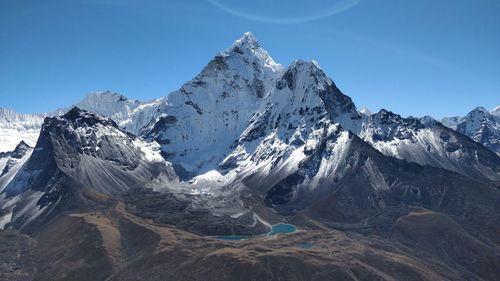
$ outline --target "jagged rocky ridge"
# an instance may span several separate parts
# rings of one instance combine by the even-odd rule
[[[130,100],[120,94],[108,91],[96,92],[88,94],[84,99],[70,107],[58,109],[52,112],[37,114],[31,114],[19,113],[12,110],[0,107],[0,152],[7,152],[13,150],[20,141],[24,141],[33,146],[35,145],[42,125],[45,117],[53,117],[62,115],[71,110],[73,106],[98,114],[102,116],[112,118],[122,129],[139,135],[142,128],[148,128],[149,123],[157,116],[158,105],[162,99],[155,100],[147,102],[142,102],[135,100]]]
[[[442,124],[455,130],[469,137],[475,141],[482,144],[487,148],[500,155],[500,107],[495,108],[491,112],[482,107],[477,107],[463,117],[448,117],[441,120]]]
[[[244,156],[238,146],[243,141],[255,141],[274,131],[291,137],[299,127],[310,128],[310,124],[325,116],[361,137],[386,155],[425,165],[427,164],[475,177],[499,180],[498,157],[453,131],[434,125],[425,125],[415,118],[406,119],[385,110],[370,116],[359,113],[351,99],[343,94],[324,73],[315,62],[296,61],[286,68],[277,65],[260,46],[252,35],[247,34],[230,48],[214,58],[198,76],[165,99],[165,107],[160,109],[163,115],[147,136],[159,142],[166,158],[187,175],[198,174],[214,168],[218,164],[225,166],[227,161],[220,162],[222,157],[229,157],[233,163],[236,158],[242,160]],[[308,115],[313,119],[306,122]]]
[[[7,212],[16,228],[24,226],[26,222],[31,221],[45,210],[56,206],[59,201],[66,199],[75,191],[73,185],[77,185],[105,195],[111,195],[121,193],[127,190],[152,184],[156,181],[175,179],[174,173],[169,171],[170,167],[156,151],[153,144],[148,144],[141,141],[134,136],[119,130],[115,122],[79,109],[75,107],[64,115],[60,117],[46,118],[36,145],[29,159],[24,159],[24,163],[2,189],[2,212]]]
[[[499,168],[497,155],[480,144],[468,138],[463,135],[436,122],[424,122],[420,119],[411,117],[405,118],[386,110],[382,110],[378,113],[370,116],[363,125],[364,128],[360,136],[383,154],[423,165],[429,165],[457,172],[475,179],[499,180]]]
[[[463,135],[434,122],[425,122],[416,118],[405,118],[386,110],[370,115],[359,112],[351,99],[340,91],[331,79],[327,77],[316,62],[296,61],[287,67],[283,67],[272,59],[252,34],[247,33],[229,48],[219,54],[202,70],[200,74],[167,97],[146,103],[128,100],[122,95],[109,92],[91,94],[77,105],[112,119],[117,123],[107,124],[119,132],[127,131],[139,135],[149,142],[155,141],[160,144],[162,156],[171,164],[180,180],[188,180],[198,176],[210,182],[211,189],[221,188],[221,184],[212,184],[222,178],[223,182],[238,185],[250,178],[266,182],[265,188],[272,189],[279,182],[298,171],[302,175],[296,180],[313,191],[326,178],[333,174],[337,182],[352,168],[348,160],[353,152],[347,153],[353,134],[386,156],[452,171],[483,181],[500,179],[500,160],[498,156]],[[137,153],[129,153],[129,146],[118,146],[109,151],[96,146],[99,136],[78,145],[74,151],[67,149],[63,153],[81,154],[99,158],[105,152],[105,160],[128,167],[137,167]],[[108,167],[99,167],[95,172],[66,170],[85,185],[93,181],[98,191],[107,193],[104,186],[110,184],[96,182],[97,174]],[[370,175],[377,189],[390,189],[376,169],[372,169]],[[48,118],[45,127],[61,127],[67,125],[61,120]],[[69,157],[58,165],[63,168],[74,166]],[[127,181],[112,177],[123,192]],[[317,154],[310,152],[326,145],[329,152]],[[85,124],[79,131],[92,130],[98,123]],[[39,119],[25,116],[29,123],[35,127]],[[332,131],[337,132],[333,141],[324,139]],[[116,155],[127,155],[125,159],[115,160]],[[74,109],[63,116],[71,119]],[[18,178],[10,186],[20,186]],[[99,133],[105,136],[111,132],[106,131]],[[12,187],[4,191],[12,193]],[[297,196],[305,198],[308,194]]]
[[[80,223],[91,225],[101,232],[102,245],[110,260],[100,262],[116,266],[112,272],[104,271],[102,279],[114,276],[120,281],[136,274],[145,274],[149,269],[133,270],[136,266],[156,264],[158,251],[169,252],[172,234],[192,242],[205,239],[179,230],[205,235],[258,234],[267,232],[270,224],[288,220],[312,233],[346,231],[369,237],[386,237],[392,251],[397,250],[415,275],[404,275],[409,279],[427,279],[495,280],[500,274],[493,266],[499,262],[498,235],[500,196],[498,189],[500,161],[498,156],[469,138],[436,122],[402,117],[386,110],[370,115],[360,113],[350,98],[342,93],[316,62],[296,61],[286,68],[275,63],[251,34],[247,33],[229,48],[216,56],[199,75],[165,98],[146,103],[130,101],[120,95],[108,93],[91,95],[81,105],[112,118],[108,118],[74,107],[62,116],[46,118],[34,150],[20,143],[16,152],[2,154],[0,160],[19,156],[0,178],[3,185],[0,200],[2,226],[34,234],[37,239],[47,239],[47,233],[69,224],[85,229]],[[413,234],[416,227],[425,238],[435,230],[438,223],[453,229],[453,235],[443,228],[451,244],[461,240],[475,246],[464,246],[472,261],[464,258],[464,254],[440,245],[437,253]],[[366,280],[397,273],[389,268],[371,275],[358,268],[351,273]],[[439,264],[425,271],[420,266],[422,250]],[[129,232],[160,236],[158,242],[137,242]],[[146,254],[133,243],[158,245]],[[118,232],[118,246],[108,241],[111,230]],[[194,269],[208,257],[189,260]],[[282,272],[271,271],[260,276],[283,276]],[[385,245],[368,239],[366,247]],[[175,254],[186,259],[192,254],[180,251]],[[305,235],[320,244],[325,239]],[[274,252],[280,262],[286,257]],[[239,261],[248,257],[241,252]],[[226,256],[223,251],[212,255]],[[102,223],[111,228],[102,230]],[[364,260],[374,266],[374,260]],[[484,265],[477,268],[475,261]],[[99,107],[101,97],[105,102]]]
[[[161,157],[158,144],[154,142],[146,142],[127,132],[121,130],[114,121],[75,107],[60,117],[48,118],[44,121],[39,139],[29,159],[23,158],[22,165],[16,163],[16,173],[9,178],[2,176],[2,195],[0,203],[4,226],[8,224],[10,228],[31,228],[35,219],[42,221],[47,220],[55,213],[54,209],[71,210],[85,210],[89,208],[88,197],[120,198],[127,203],[130,211],[158,222],[178,225],[190,230],[204,233],[229,234],[234,231],[241,233],[267,232],[267,227],[256,220],[254,213],[245,208],[238,198],[239,192],[228,188],[237,188],[231,185],[217,190],[200,180],[200,185],[179,182],[171,164]],[[6,156],[17,157],[24,146],[22,142],[16,150]],[[204,227],[198,216],[203,214],[208,215]],[[227,204],[220,202],[213,206],[215,200],[228,200]],[[159,207],[150,201],[164,201]],[[13,166],[8,162],[4,171]],[[23,154],[30,148],[25,148]],[[212,197],[207,199],[207,193]]]
[[[351,142],[365,142],[386,156],[457,172],[481,181],[500,180],[500,160],[498,156],[466,137],[435,122],[424,122],[415,118],[404,118],[386,110],[370,115],[360,113],[350,98],[342,93],[316,62],[296,61],[287,67],[280,66],[271,58],[252,34],[247,33],[228,49],[215,56],[199,75],[165,98],[146,103],[128,100],[121,95],[108,92],[91,94],[78,105],[113,119],[118,123],[94,115],[89,119],[101,121],[74,124],[80,111],[74,108],[62,119],[50,118],[44,123],[46,128],[70,126],[70,130],[93,136],[78,139],[77,144],[70,141],[72,149],[63,146],[64,154],[77,155],[76,164],[88,158],[106,160],[88,168],[83,164],[78,171],[74,169],[73,156],[61,158],[60,163],[53,164],[85,185],[93,185],[98,192],[109,193],[109,185],[123,192],[140,183],[146,183],[146,179],[136,180],[136,176],[143,177],[142,172],[128,180],[129,173],[121,173],[109,178],[102,174],[115,169],[114,163],[133,170],[138,166],[138,155],[126,144],[111,148],[96,146],[100,138],[112,133],[128,138],[136,138],[122,129],[141,135],[149,142],[158,141],[163,157],[172,165],[176,175],[185,181],[198,182],[197,178],[203,179],[209,188],[202,188],[204,194],[219,194],[224,184],[234,186],[254,186],[272,203],[307,202],[299,204],[304,208],[325,192],[323,186],[332,184],[331,191],[348,173],[359,168],[354,164],[356,151],[350,150]],[[373,189],[378,192],[395,188],[394,179],[388,180],[381,170],[388,163],[373,163],[374,159],[364,159],[361,166]],[[23,177],[19,174],[4,191],[7,195],[15,194],[14,187],[23,186]],[[49,151],[55,149],[50,141],[50,146],[38,150]],[[49,157],[41,153],[36,153],[32,158]],[[44,138],[39,139],[39,145],[44,145]],[[202,203],[213,208],[213,203]],[[102,122],[111,122],[102,127]],[[65,131],[56,131],[63,136]]]

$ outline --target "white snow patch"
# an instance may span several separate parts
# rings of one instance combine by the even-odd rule
[[[152,162],[161,162],[165,159],[161,156],[160,151],[160,147],[158,143],[156,142],[152,142],[148,143],[138,139],[132,141],[133,145],[141,151],[143,155],[145,160]]]
[[[0,229],[5,229],[6,224],[10,223],[12,219],[12,215],[13,215],[12,211],[11,211],[0,218]]]

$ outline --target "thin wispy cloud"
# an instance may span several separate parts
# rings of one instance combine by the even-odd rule
[[[346,11],[352,9],[360,3],[360,0],[348,0],[332,1],[325,7],[320,7],[314,11],[304,12],[303,14],[287,16],[288,15],[271,14],[267,14],[246,10],[237,5],[231,3],[227,3],[227,1],[217,0],[208,0],[209,3],[226,12],[235,16],[249,20],[265,23],[282,24],[293,24],[309,22],[327,18]],[[290,5],[290,2],[285,4]]]

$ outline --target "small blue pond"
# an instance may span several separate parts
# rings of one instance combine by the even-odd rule
[[[290,224],[283,223],[279,223],[272,226],[271,231],[267,233],[262,235],[248,236],[215,236],[215,238],[223,240],[234,241],[256,238],[261,237],[265,237],[277,235],[282,234],[287,234],[295,232],[297,229],[294,225]]]
[[[297,229],[294,225],[290,224],[280,223],[272,226],[271,231],[265,235],[270,236],[280,234],[286,234],[295,232]]]

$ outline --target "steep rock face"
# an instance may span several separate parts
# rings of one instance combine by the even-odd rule
[[[16,174],[19,169],[29,157],[33,151],[33,147],[30,146],[23,141],[21,141],[16,147],[13,151],[8,152],[0,153],[0,193],[12,178]]]
[[[219,167],[222,171],[238,167],[241,174],[250,174],[256,171],[260,178],[279,178],[280,170],[292,170],[301,169],[297,165],[306,155],[308,147],[312,147],[322,142],[322,138],[329,132],[345,130],[336,124],[339,120],[355,129],[361,118],[350,98],[342,94],[335,85],[323,72],[315,62],[296,61],[288,67],[276,84],[275,88],[266,98],[257,112],[251,118],[248,126],[238,139],[233,145],[234,149],[224,160]],[[339,163],[330,163],[334,166]]]
[[[254,213],[245,206],[239,197],[241,191],[236,184],[207,176],[199,176],[192,182],[179,183],[172,166],[161,157],[159,145],[155,142],[146,142],[132,134],[121,130],[113,120],[75,107],[64,115],[45,119],[37,144],[28,160],[9,177],[0,199],[0,218],[4,227],[30,231],[64,210],[85,211],[104,207],[112,201],[123,200],[127,209],[135,214],[152,219],[156,222],[174,225],[194,232],[214,235],[221,234],[247,234],[264,233],[268,231],[268,226],[259,221]],[[206,217],[201,223],[200,216]]]
[[[284,69],[272,61],[251,34],[246,35],[217,57],[194,79],[166,98],[143,105],[108,92],[91,97],[85,106],[94,107],[106,99],[101,113],[114,117],[106,118],[74,107],[62,116],[45,119],[37,145],[33,150],[21,143],[14,152],[0,154],[0,164],[8,169],[0,181],[12,174],[0,196],[0,221],[3,226],[33,233],[38,243],[32,249],[37,266],[26,266],[42,280],[53,277],[118,280],[147,279],[199,279],[210,275],[222,279],[305,279],[315,276],[322,280],[343,278],[347,280],[498,280],[500,193],[497,184],[491,181],[498,173],[498,157],[477,143],[431,119],[404,118],[385,110],[369,115],[358,112],[352,100],[341,92],[315,62],[296,61]],[[245,241],[237,245],[202,235],[254,235],[268,232],[270,224],[288,220],[302,230],[293,234]],[[176,170],[160,156],[160,148],[153,140],[160,142],[163,155],[177,166]],[[142,134],[152,142],[147,143],[130,132]],[[124,130],[128,119],[135,129]],[[21,159],[9,167],[8,159]],[[145,117],[136,123],[134,115]],[[177,182],[176,173],[185,180]]]
[[[88,94],[82,101],[78,102],[73,106],[110,118],[116,122],[121,129],[139,135],[145,131],[150,130],[160,115],[158,109],[163,99],[154,100],[147,102],[142,102],[129,99],[120,94],[107,91],[103,92],[96,92]],[[72,107],[61,108],[49,113],[29,114],[19,113],[13,110],[4,108],[0,108],[0,152],[5,152],[12,151],[21,140],[33,147],[36,143],[45,117],[54,117],[67,113]]]
[[[161,143],[165,155],[170,161],[195,174],[215,168],[223,158],[234,153],[230,151],[240,143],[253,141],[276,129],[281,134],[291,137],[299,126],[305,127],[305,123],[299,125],[300,119],[309,118],[307,124],[313,123],[327,115],[351,129],[359,131],[361,115],[357,111],[350,98],[342,94],[331,80],[324,73],[315,62],[296,61],[286,69],[275,63],[260,46],[251,34],[247,34],[230,48],[219,55],[194,79],[183,86],[180,90],[169,95],[163,110],[166,116],[160,119],[154,127],[149,136]]]
[[[441,121],[444,125],[453,129],[469,137],[475,141],[482,144],[487,148],[500,155],[500,106],[490,112],[482,107],[478,107],[473,110],[463,117],[459,117],[443,118]]]
[[[382,110],[376,114],[371,115],[363,125],[363,129],[360,136],[383,154],[423,165],[428,165],[453,171],[475,178],[496,180],[500,179],[500,158],[492,152],[461,134],[446,127],[437,122],[428,122],[422,123],[421,119],[411,118],[405,118],[386,110]]]
[[[3,193],[4,189],[8,184],[15,176],[19,170],[23,167],[24,163],[28,160],[33,150],[33,148],[28,145],[22,140],[16,147],[13,151],[8,152],[0,153],[0,202],[6,196]],[[9,223],[12,217],[12,213],[6,212],[0,209],[0,229],[3,229],[7,223]]]
[[[498,174],[498,157],[471,140],[439,124],[430,122],[425,125],[415,118],[405,118],[384,110],[368,117],[359,114],[351,100],[341,93],[314,62],[297,61],[287,68],[276,83],[276,88],[262,101],[262,105],[249,121],[249,125],[233,145],[233,149],[217,168],[229,177],[236,174],[242,179],[245,185],[265,199],[265,203],[284,214],[293,214],[300,210],[323,205],[322,198],[331,198],[328,218],[350,223],[374,219],[373,226],[380,222],[371,217],[394,206],[400,215],[405,212],[405,208],[400,208],[402,202],[421,205],[434,209],[442,208],[438,203],[443,193],[432,189],[423,189],[420,176],[442,179],[438,182],[447,188],[454,187],[445,183],[443,170],[404,163],[392,157],[460,172],[473,178],[494,179]],[[464,192],[471,186],[480,184],[449,172],[449,177],[456,178]],[[326,212],[319,211],[311,212],[317,217],[322,217]],[[430,137],[426,139],[426,134],[438,137],[440,141],[436,142]]]
[[[47,150],[51,151],[55,154],[57,166],[65,173],[77,179],[84,184],[92,186],[100,192],[111,193],[131,188],[138,184],[148,183],[155,176],[148,171],[154,171],[153,165],[163,166],[167,165],[158,152],[158,146],[154,143],[146,143],[134,136],[120,130],[115,122],[75,107],[61,117],[47,119],[43,127],[40,139],[49,138]]]
[[[340,126],[329,121],[324,121],[313,127],[307,135],[307,139],[301,145],[287,145],[283,139],[267,137],[249,159],[255,159],[256,167],[249,163],[242,170],[242,174],[246,176],[244,180],[246,185],[264,196],[266,204],[286,214],[292,214],[299,210],[312,206],[323,197],[336,191],[340,183],[346,176],[357,174],[367,178],[367,183],[361,188],[367,191],[374,198],[377,193],[394,187],[383,178],[387,177],[380,171],[387,167],[385,162],[376,161],[384,158],[368,145],[361,141],[356,135]],[[271,143],[274,150],[271,155],[266,154]],[[363,149],[370,151],[372,158],[363,153]],[[369,213],[371,205],[362,212]]]
[[[350,98],[342,93],[315,62],[296,61],[285,69],[269,56],[252,34],[247,33],[229,48],[219,54],[202,70],[200,74],[167,97],[147,102],[132,101],[119,94],[107,92],[89,94],[78,106],[113,119],[121,129],[160,143],[163,156],[173,163],[179,176],[188,179],[220,167],[225,170],[252,153],[257,146],[255,140],[274,131],[284,139],[293,137],[297,142],[305,141],[299,134],[306,134],[312,123],[325,118],[356,134],[386,155],[425,165],[429,165],[454,171],[470,176],[499,180],[498,166],[499,160],[466,139],[437,125],[434,119],[403,118],[384,109],[377,114],[366,114],[359,112]],[[500,134],[497,115],[478,109],[463,118],[450,118],[441,121],[498,154]],[[16,144],[22,139],[36,139],[41,117],[37,115],[24,117],[8,124],[18,126],[26,119],[28,130],[8,129],[13,136],[24,132],[18,137],[8,137],[8,141]],[[242,153],[242,142],[253,143],[253,148],[248,145]],[[66,108],[56,112],[67,112]],[[310,121],[304,122],[306,116]]]
[[[281,78],[276,87],[276,91],[270,98],[272,104],[279,104],[284,107],[283,103],[289,101],[288,107],[299,111],[291,113],[302,115],[306,113],[310,115],[309,111],[318,112],[321,110],[327,113],[329,119],[341,124],[345,128],[355,132],[359,131],[359,125],[362,118],[361,114],[357,111],[355,106],[350,97],[346,96],[339,90],[331,79],[326,76],[326,75],[316,62],[307,62],[299,60],[291,64]]]
[[[42,214],[56,207],[58,202],[73,197],[76,189],[88,189],[101,194],[109,195],[118,194],[134,188],[147,186],[155,182],[167,182],[176,179],[171,166],[160,156],[154,143],[146,143],[132,135],[121,131],[114,121],[96,115],[79,109],[75,107],[63,116],[48,118],[44,122],[38,142],[29,158],[7,184],[3,190],[0,204],[3,213],[8,213],[15,228],[20,228]],[[79,202],[73,202],[77,206]]]
[[[274,62],[251,34],[247,33],[232,46],[215,57],[198,76],[167,97],[148,104],[130,101],[118,94],[104,93],[91,95],[81,104],[92,108],[103,102],[102,113],[122,122],[122,127],[108,119],[74,108],[62,117],[48,118],[34,154],[26,164],[26,172],[18,174],[5,189],[5,194],[11,197],[29,190],[45,193],[60,173],[103,194],[123,193],[151,182],[155,177],[150,161],[161,163],[162,159],[151,148],[156,143],[146,144],[136,137],[119,129],[131,124],[148,139],[159,141],[164,158],[173,163],[177,175],[186,181],[175,186],[183,199],[171,199],[190,203],[179,207],[191,214],[193,210],[210,210],[209,215],[241,215],[244,225],[255,224],[257,220],[238,196],[248,189],[265,198],[267,204],[285,213],[305,208],[350,182],[364,188],[358,192],[371,199],[359,205],[368,210],[377,210],[378,196],[398,190],[405,190],[414,184],[407,172],[399,172],[394,161],[387,156],[458,172],[473,178],[498,180],[500,159],[480,145],[432,120],[405,118],[384,110],[376,114],[368,115],[360,113],[350,98],[342,93],[315,62],[296,61],[286,68]],[[150,200],[171,195],[153,195],[138,193],[146,198],[144,203],[131,201],[136,211],[164,222],[178,221],[180,216],[171,216],[171,209],[153,208],[147,212]],[[134,122],[134,116],[146,116],[141,122]],[[160,219],[154,213],[162,214]],[[397,183],[405,182],[404,187]]]
[[[29,156],[29,152],[30,154],[33,148],[26,143],[27,142],[21,141],[16,147],[13,151],[5,152],[0,153],[0,177],[2,177],[11,170],[13,166],[17,165],[18,161],[26,156]]]
[[[500,179],[500,158],[490,154],[487,150],[456,133],[436,124],[433,120],[406,118],[383,110],[376,114],[369,115],[359,112],[350,98],[342,93],[315,62],[296,61],[284,69],[275,63],[261,47],[252,35],[247,34],[229,49],[216,56],[198,76],[167,97],[158,109],[161,113],[151,131],[147,135],[149,139],[157,140],[162,146],[163,155],[176,166],[178,172],[186,179],[216,168],[225,173],[241,164],[257,167],[260,163],[251,163],[250,157],[257,149],[272,154],[278,146],[291,146],[276,155],[291,155],[292,148],[307,140],[314,124],[322,120],[340,124],[344,128],[359,136],[385,155],[461,173],[468,176],[495,180]],[[265,138],[269,144],[273,138],[275,144],[267,146],[259,143]]]
[[[252,154],[236,168],[245,185],[263,198],[266,205],[285,215],[305,214],[335,228],[382,232],[388,232],[397,218],[406,214],[409,206],[419,206],[461,218],[465,222],[474,224],[482,220],[500,221],[500,217],[495,215],[498,210],[497,204],[500,199],[500,193],[491,186],[458,174],[429,166],[423,166],[388,157],[378,151],[350,131],[330,121],[320,121],[312,129],[303,143],[289,143],[273,134],[264,138]]]
[[[162,149],[168,160],[188,171],[196,173],[205,172],[215,167],[220,161],[232,143],[246,127],[249,119],[258,107],[263,99],[273,87],[277,77],[282,71],[281,65],[275,63],[261,47],[252,34],[246,33],[243,38],[237,41],[228,49],[217,55],[202,71],[197,77],[183,85],[179,90],[170,94],[161,109],[166,114],[168,119],[161,119],[148,136],[162,144]]]

